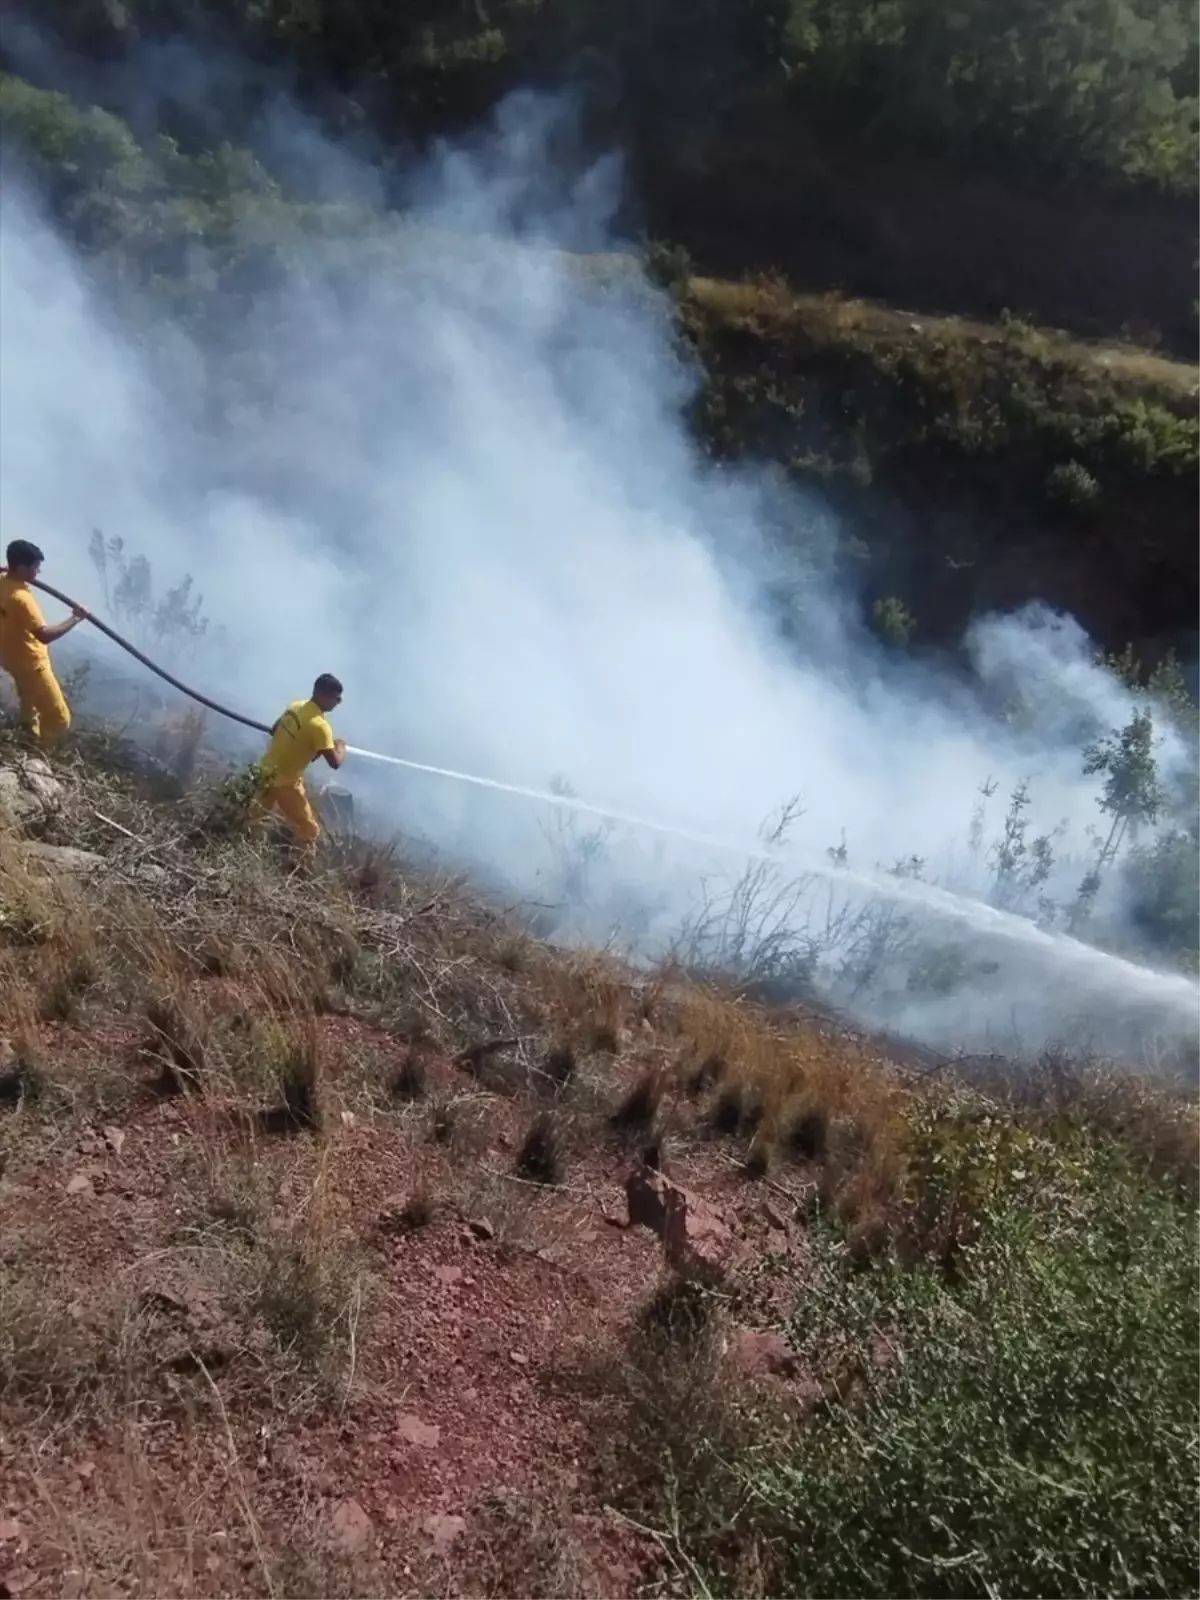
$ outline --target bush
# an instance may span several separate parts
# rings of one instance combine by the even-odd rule
[[[1047,497],[1052,503],[1073,511],[1081,511],[1092,507],[1099,502],[1101,491],[1098,481],[1086,468],[1076,461],[1057,464],[1047,475],[1046,484]]]
[[[782,1551],[774,1591],[800,1595],[1177,1595],[1193,1592],[1197,1562],[1197,1269],[1194,1204],[1142,1177],[1112,1148],[1078,1145],[1038,1195],[995,1209],[977,1242],[966,1247],[957,1288],[930,1267],[906,1270],[894,1262],[854,1274],[830,1234],[822,1240],[818,1283],[797,1311],[791,1332],[802,1357],[848,1398],[821,1406],[772,1467],[745,1471],[746,1485]]]
[[[1135,929],[1155,950],[1167,953],[1194,970],[1200,942],[1200,863],[1195,835],[1187,829],[1171,829],[1159,835],[1152,844],[1135,847],[1122,866],[1129,915]]]
[[[693,273],[693,265],[688,251],[682,246],[654,241],[644,247],[642,257],[644,271],[649,279],[675,296],[685,294]]]

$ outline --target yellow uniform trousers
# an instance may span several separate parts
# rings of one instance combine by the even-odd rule
[[[9,670],[16,689],[21,722],[43,749],[49,748],[65,734],[71,723],[71,712],[52,668],[46,664],[39,666],[24,666]]]
[[[321,830],[317,817],[310,802],[303,779],[298,778],[289,782],[268,784],[263,791],[260,803],[264,810],[276,812],[282,817],[297,841],[305,845],[313,845],[319,837]]]

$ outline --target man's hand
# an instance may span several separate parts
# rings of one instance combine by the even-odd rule
[[[340,762],[344,760],[347,752],[347,747],[346,742],[342,739],[336,738],[334,742],[334,752]]]
[[[90,619],[90,613],[87,608],[77,604],[71,606],[73,619],[77,622],[85,621]]]

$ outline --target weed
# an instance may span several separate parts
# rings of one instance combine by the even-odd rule
[[[551,1049],[546,1055],[542,1069],[542,1075],[555,1092],[560,1092],[565,1089],[575,1077],[578,1065],[576,1053],[569,1044],[561,1044]]]
[[[1051,502],[1073,512],[1079,512],[1093,508],[1101,498],[1101,487],[1096,478],[1078,460],[1058,464],[1049,471],[1046,480],[1046,495]]]
[[[844,1371],[849,1357],[865,1375],[853,1404],[821,1407],[767,1467],[746,1458],[742,1470],[778,1556],[771,1591],[833,1595],[1176,1594],[1191,1592],[1196,1564],[1195,1374],[1198,1350],[1194,1209],[1133,1172],[1114,1148],[1084,1145],[1037,1189],[1018,1167],[1011,1176],[1026,1198],[990,1208],[985,1233],[964,1249],[963,1271],[952,1287],[936,1271],[887,1263],[866,1274],[847,1274],[831,1237],[820,1235],[818,1293],[807,1293],[791,1327],[796,1348],[816,1372]],[[901,1359],[880,1359],[898,1346]]]
[[[79,1002],[83,994],[97,982],[100,974],[98,962],[91,948],[63,952],[53,964],[42,990],[40,1004],[40,1015],[44,1021],[77,1022],[79,1017]]]
[[[692,1278],[673,1276],[650,1296],[638,1310],[636,1324],[638,1333],[643,1339],[694,1348],[712,1335],[717,1304],[713,1291]]]
[[[625,1410],[625,1425],[612,1440],[621,1492],[640,1505],[646,1496],[657,1497],[665,1486],[680,1517],[723,1520],[724,1508],[722,1456],[733,1451],[740,1432],[735,1395],[721,1375],[722,1303],[713,1292],[687,1279],[670,1278],[637,1310],[624,1355],[612,1375]]]
[[[801,1161],[820,1162],[826,1157],[829,1135],[827,1114],[820,1108],[797,1108],[786,1117],[783,1133],[783,1144],[787,1151]]]
[[[643,1071],[611,1115],[609,1124],[617,1133],[642,1139],[649,1134],[655,1125],[662,1101],[664,1084],[661,1072],[651,1067]]]
[[[98,1324],[79,1315],[74,1290],[69,1282],[46,1279],[43,1271],[30,1272],[0,1264],[0,1395],[24,1397],[63,1408],[101,1377],[106,1367],[106,1346]]]
[[[774,1141],[759,1131],[752,1141],[743,1164],[743,1169],[747,1177],[758,1179],[768,1176],[774,1164],[776,1149]]]
[[[408,1102],[415,1102],[424,1098],[428,1090],[428,1072],[423,1057],[409,1050],[392,1076],[389,1085],[389,1091],[393,1098]]]
[[[151,1030],[148,1048],[162,1063],[161,1090],[174,1093],[201,1089],[205,1074],[206,1056],[198,1015],[182,996],[169,994],[154,997],[146,1006],[146,1018]]]
[[[764,1106],[762,1090],[743,1082],[729,1082],[722,1087],[709,1112],[709,1124],[714,1133],[721,1136],[754,1135],[762,1121]]]
[[[697,1098],[719,1085],[728,1072],[728,1064],[724,1056],[716,1052],[709,1052],[701,1057],[697,1063],[684,1074],[685,1089],[690,1098]]]
[[[437,1205],[435,1196],[431,1188],[426,1185],[421,1185],[411,1191],[396,1215],[396,1219],[401,1228],[406,1231],[417,1231],[431,1225],[435,1221],[437,1214]]]
[[[322,1062],[319,1039],[315,1028],[309,1028],[299,1037],[291,1040],[281,1065],[279,1079],[284,1111],[293,1125],[302,1131],[318,1131],[324,1122],[321,1096]]]
[[[559,1125],[552,1113],[542,1111],[531,1123],[522,1141],[516,1160],[516,1169],[519,1175],[531,1181],[554,1187],[562,1182],[565,1165],[565,1153]]]

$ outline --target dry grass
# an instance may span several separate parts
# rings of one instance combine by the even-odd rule
[[[905,1181],[906,1113],[909,1095],[889,1064],[842,1040],[826,1036],[816,1023],[804,1026],[712,989],[674,984],[669,999],[671,1024],[681,1042],[677,1070],[684,1096],[700,1100],[699,1115],[715,1135],[743,1140],[748,1174],[761,1177],[793,1160],[820,1167],[824,1192],[847,1220],[885,1216],[902,1198]]]
[[[921,340],[937,346],[959,346],[968,358],[974,348],[996,344],[998,327],[960,317],[914,316],[875,303],[833,294],[797,294],[782,278],[767,276],[738,281],[697,277],[690,279],[689,296],[701,307],[726,319],[758,319],[787,326],[818,342],[861,340],[880,345],[910,345]],[[1178,401],[1194,397],[1197,385],[1196,365],[1163,357],[1130,344],[1095,344],[1052,330],[1018,327],[1016,334],[1039,359],[1072,367],[1081,374],[1120,379],[1139,389],[1157,389]]]

